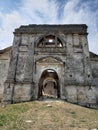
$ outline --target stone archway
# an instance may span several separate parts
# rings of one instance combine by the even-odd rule
[[[60,91],[59,80],[57,72],[51,69],[46,69],[48,70],[44,70],[41,75],[38,86],[39,86],[38,94],[38,98],[59,98],[60,96]]]

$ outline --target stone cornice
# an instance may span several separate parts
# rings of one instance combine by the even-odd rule
[[[36,33],[34,34],[39,33],[52,33],[50,32],[54,33],[52,32],[56,33],[60,33],[71,34],[76,34],[74,33],[78,34],[76,33],[81,34],[87,34],[87,25],[83,24],[75,24],[61,25],[37,25],[33,24],[31,25],[24,26],[20,26],[20,28],[15,29],[14,35],[15,34],[32,34]]]

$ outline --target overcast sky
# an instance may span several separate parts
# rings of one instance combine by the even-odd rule
[[[98,0],[0,0],[0,49],[2,49],[12,45],[13,41],[13,33],[15,28],[17,28],[22,25],[35,24],[87,24],[88,28],[88,30],[89,36],[88,34],[89,47],[90,51],[94,52],[94,53],[98,54]]]

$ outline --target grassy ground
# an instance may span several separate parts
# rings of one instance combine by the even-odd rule
[[[86,108],[68,103],[61,101],[52,101],[54,102],[48,101],[39,101],[41,102],[36,101],[35,102],[23,103],[11,105],[7,105],[9,106],[2,108],[1,106],[0,109],[0,130],[98,130],[98,110],[97,110]]]

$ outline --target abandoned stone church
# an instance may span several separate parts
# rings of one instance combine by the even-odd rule
[[[89,105],[90,107],[98,105],[98,56],[90,52],[89,53],[87,35],[88,35],[87,31],[87,27],[84,23],[80,25],[34,25],[22,26],[14,31],[14,35],[13,46],[0,51],[0,93],[1,99],[3,96],[3,102],[7,104],[10,103],[15,103],[19,102],[30,101],[39,99],[52,98],[65,100],[70,102],[79,104],[85,106]]]

